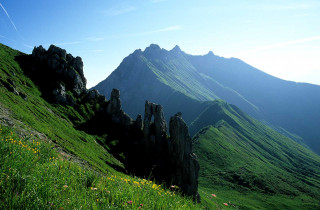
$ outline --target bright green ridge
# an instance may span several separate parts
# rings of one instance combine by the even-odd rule
[[[190,128],[195,130],[201,127],[207,126],[197,133],[194,139],[194,151],[197,155],[201,166],[199,180],[201,192],[214,193],[224,198],[227,194],[231,203],[242,208],[289,209],[316,209],[320,207],[320,157],[309,150],[290,139],[280,134],[244,113],[236,107],[228,104],[220,100],[216,100],[192,124]]]

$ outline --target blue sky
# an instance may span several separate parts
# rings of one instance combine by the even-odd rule
[[[45,0],[0,0],[0,42],[11,47],[30,54],[34,46],[42,45],[47,48],[51,43],[61,47],[76,56],[82,57],[85,65],[85,75],[88,81],[88,87],[91,87],[107,77],[120,63],[122,59],[137,49],[143,49],[151,44],[155,43],[168,50],[177,45],[185,52],[196,55],[206,54],[211,50],[217,55],[225,57],[236,57],[272,75],[288,80],[320,84],[320,0],[197,0],[130,0],[126,1],[112,0],[57,0],[53,1]]]

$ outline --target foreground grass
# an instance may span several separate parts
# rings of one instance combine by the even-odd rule
[[[38,141],[35,137],[31,136],[20,138],[10,129],[0,126],[0,168],[0,209],[76,209],[102,209],[106,208],[137,209],[143,208],[148,209],[200,209],[204,207],[193,203],[191,199],[180,196],[178,192],[164,189],[162,186],[148,180],[130,177],[117,173],[110,173],[106,175],[101,174],[72,162],[63,159],[57,152],[53,150],[53,146],[47,143]]]
[[[215,101],[212,107],[204,112],[197,122],[199,127],[202,127],[209,124],[210,126],[204,128],[194,137],[194,150],[198,157],[200,165],[199,180],[200,191],[210,193],[214,193],[220,198],[227,198],[228,202],[237,206],[242,209],[319,209],[320,205],[320,157],[309,150],[250,117],[233,106],[221,101]]]

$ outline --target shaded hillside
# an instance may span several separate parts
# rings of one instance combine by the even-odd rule
[[[122,98],[123,106],[127,113],[133,117],[142,112],[141,106],[146,99],[164,105],[167,120],[173,114],[179,111],[182,112],[185,120],[189,124],[194,120],[206,105],[203,101],[208,101],[220,98],[224,95],[229,96],[239,101],[253,113],[256,112],[256,108],[233,90],[226,88],[211,78],[200,75],[197,69],[193,67],[191,63],[187,60],[186,54],[177,46],[169,52],[156,45],[150,45],[145,51],[137,50],[133,53],[124,59],[117,69],[104,81],[100,83],[94,88],[108,97],[109,91],[114,87],[118,89],[122,92]],[[216,92],[212,91],[211,88],[216,88]]]
[[[290,139],[280,134],[249,116],[233,105],[229,105],[225,102],[217,100],[198,117],[191,126],[189,130],[196,130],[202,128],[194,138],[194,147],[199,159],[201,167],[200,172],[200,187],[208,191],[220,191],[223,193],[234,190],[240,193],[235,193],[234,202],[241,206],[256,208],[277,208],[282,209],[287,208],[314,209],[319,207],[320,191],[320,157],[309,150]],[[256,197],[255,202],[250,201],[250,197]]]
[[[285,81],[269,75],[235,58],[226,59],[215,55],[211,52],[203,56],[195,56],[186,54],[177,46],[169,51],[162,49],[156,45],[151,45],[143,51],[138,50],[126,57],[116,70],[105,80],[98,84],[95,88],[108,97],[108,93],[114,86],[122,92],[122,101],[124,109],[127,110],[128,114],[134,117],[143,111],[141,107],[146,99],[163,105],[166,114],[171,115],[178,111],[182,112],[188,125],[208,106],[204,101],[211,101],[219,98],[237,106],[255,118],[267,122],[279,131],[283,129],[302,137],[307,145],[313,150],[320,153],[319,141],[320,131],[317,127],[320,123],[320,86],[314,85]]]

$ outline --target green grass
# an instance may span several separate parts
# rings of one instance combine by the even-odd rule
[[[113,208],[130,209],[199,209],[204,207],[194,204],[192,200],[181,196],[177,192],[165,189],[160,185],[148,180],[126,176],[119,173],[113,173],[101,174],[88,168],[67,160],[53,149],[54,145],[40,141],[33,136],[28,136],[20,139],[13,130],[6,127],[0,126],[0,153],[3,154],[0,158],[0,209],[98,209]]]
[[[75,128],[89,119],[94,113],[94,105],[87,103],[74,107],[51,104],[42,98],[42,93],[30,78],[26,76],[23,70],[16,61],[16,58],[23,54],[0,44],[0,106],[1,110],[8,113],[15,129],[8,128],[0,125],[0,209],[103,209],[107,208],[132,209],[144,208],[149,209],[199,209],[205,206],[195,204],[190,198],[180,196],[179,191],[171,191],[152,181],[129,176],[115,170],[114,168],[124,168],[121,162],[112,156],[108,151],[107,145],[102,146],[96,142],[103,142],[103,136],[90,135]],[[14,81],[17,91],[26,95],[27,101],[20,96],[8,91],[3,84],[8,82],[8,78]]]
[[[254,209],[258,208],[275,209],[315,209],[319,208],[320,190],[320,157],[309,150],[290,139],[278,133],[256,120],[250,117],[237,108],[222,101],[215,101],[193,124],[194,128],[207,126],[198,133],[194,139],[194,150],[199,159],[200,165],[200,174],[199,183],[201,191],[209,193],[214,193],[223,197],[229,198],[231,203],[241,208],[247,208]]]
[[[73,122],[83,122],[90,116],[91,108],[89,104],[82,105],[82,113],[77,112],[73,107],[50,104],[42,98],[42,94],[30,78],[27,77],[14,59],[22,53],[1,45],[0,50],[0,55],[1,59],[0,66],[0,76],[1,80],[5,81],[9,78],[14,81],[17,91],[27,95],[27,101],[16,95],[10,92],[4,87],[0,87],[1,106],[10,111],[11,116],[10,117],[22,122],[23,129],[30,133],[35,131],[44,135],[48,140],[52,141],[72,154],[88,162],[90,165],[98,170],[106,172],[114,169],[109,166],[116,166],[123,167],[108,151],[96,143],[99,137],[90,135],[76,129]]]

